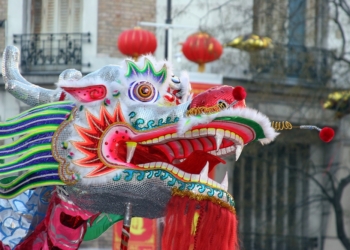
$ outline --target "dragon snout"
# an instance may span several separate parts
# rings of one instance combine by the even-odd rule
[[[245,103],[244,99],[246,95],[244,88],[239,86],[235,87],[222,85],[223,86],[214,87],[207,90],[194,97],[188,108],[188,115],[196,115],[202,113],[211,113],[218,112],[221,110],[229,108],[233,106],[238,107],[245,107]]]

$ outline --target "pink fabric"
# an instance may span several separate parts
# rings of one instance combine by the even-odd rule
[[[87,227],[86,223],[89,218],[93,216],[93,214],[80,208],[73,203],[60,199],[56,192],[52,197],[50,203],[45,219],[40,223],[32,234],[23,242],[14,249],[19,250],[29,249],[38,250],[36,249],[47,250],[57,247],[64,250],[78,249],[78,248],[82,241]],[[67,218],[67,217],[71,218],[70,221],[61,222],[61,218]],[[61,216],[62,212],[65,216]],[[78,221],[78,224],[74,223]]]
[[[11,249],[8,245],[4,245],[0,240],[0,250],[11,250]]]

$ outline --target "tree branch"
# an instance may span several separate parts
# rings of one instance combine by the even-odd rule
[[[348,1],[343,0],[339,0],[339,5],[346,14],[347,15],[350,17],[350,7],[347,2]]]
[[[323,173],[327,175],[329,180],[330,180],[331,184],[331,186],[333,193],[333,197],[335,196],[336,192],[336,188],[335,186],[333,177],[330,172],[326,170],[327,171],[323,171]]]
[[[340,32],[342,41],[340,56],[335,55],[335,52],[333,55],[335,60],[340,60],[350,64],[350,60],[349,60],[344,57],[346,50],[346,40],[345,33],[343,29],[342,25],[339,20],[339,6],[341,6],[334,1],[331,2],[334,4],[335,10],[335,17],[332,18],[333,22],[334,21],[338,28]]]
[[[193,0],[190,0],[186,5],[185,7],[175,14],[173,14],[175,15],[171,18],[174,19],[178,16],[179,16],[186,11],[187,8],[192,4]]]
[[[334,203],[332,203],[335,211],[336,221],[337,233],[338,237],[346,249],[350,249],[350,241],[345,232],[344,224],[343,211],[341,203],[342,194],[345,187],[350,184],[350,175],[348,175],[348,176],[342,179],[339,184],[337,190],[336,194],[334,198]]]
[[[296,170],[300,172],[309,178],[320,188],[321,192],[325,195],[327,200],[332,203],[333,203],[333,201],[334,197],[331,197],[328,192],[322,184],[312,175],[299,168],[295,168],[291,167],[290,169],[292,169]]]

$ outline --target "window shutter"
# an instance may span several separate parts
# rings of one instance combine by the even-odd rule
[[[69,22],[68,17],[69,19],[69,12],[71,11],[69,7],[69,0],[60,0],[59,3],[59,10],[58,8],[59,16],[59,28],[58,32],[61,33],[68,33],[69,31],[69,25],[68,27]]]
[[[81,13],[83,2],[82,0],[32,0],[32,9],[31,28],[32,32],[37,33],[70,33],[74,32],[78,33],[81,32],[81,22],[82,15]]]
[[[69,20],[70,18],[71,24],[70,22],[71,32],[81,32],[81,12],[83,1],[81,0],[70,0],[71,2],[70,15],[71,13]]]
[[[34,0],[32,1],[31,16],[31,32],[34,33],[39,33],[41,32],[42,16],[42,0]]]
[[[54,33],[56,32],[55,21],[55,0],[42,0],[43,11],[42,14],[42,33]]]

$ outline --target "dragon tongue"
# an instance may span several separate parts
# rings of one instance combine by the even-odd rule
[[[219,157],[203,151],[195,151],[190,155],[185,159],[185,160],[180,163],[174,164],[173,165],[182,170],[188,173],[193,174],[200,174],[201,171],[205,165],[209,162],[209,172],[210,172],[214,169],[217,164],[222,163],[226,163],[224,160]]]

